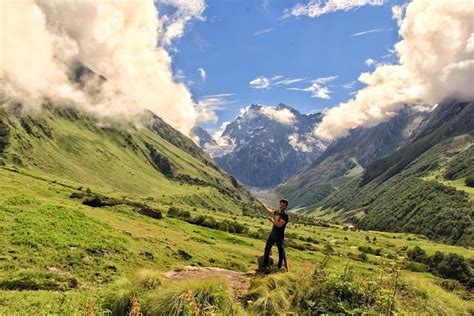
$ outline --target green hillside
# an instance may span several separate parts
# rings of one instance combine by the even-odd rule
[[[474,176],[474,135],[472,131],[474,127],[474,102],[463,102],[457,103],[447,102],[442,104],[426,119],[410,143],[387,157],[373,163],[362,175],[334,193],[321,203],[323,214],[337,212],[339,218],[356,223],[360,228],[419,233],[436,240],[448,243],[474,246],[474,201],[472,188],[468,184],[468,180]]]
[[[236,180],[225,173],[189,139],[172,128],[156,116],[151,117],[150,127],[135,127],[131,124],[104,122],[70,108],[43,107],[39,113],[24,115],[19,108],[0,108],[0,125],[2,144],[1,164],[15,166],[31,174],[44,178],[59,178],[67,184],[75,187],[82,186],[98,192],[119,197],[128,196],[142,198],[153,197],[164,201],[180,203],[188,201],[210,208],[221,208],[225,211],[238,212],[241,207],[252,203],[253,198]]]
[[[374,161],[393,152],[406,140],[414,126],[421,120],[425,113],[414,113],[407,109],[403,109],[393,118],[376,126],[368,128],[363,127],[352,130],[349,135],[338,140],[329,146],[325,152],[309,166],[275,189],[278,195],[284,196],[291,200],[294,208],[301,210],[313,210],[314,206],[347,183],[364,172],[367,167]]]

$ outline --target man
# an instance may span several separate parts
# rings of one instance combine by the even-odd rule
[[[268,267],[269,258],[272,246],[275,244],[277,245],[279,257],[278,268],[280,271],[284,260],[287,269],[286,261],[286,257],[284,249],[284,234],[286,226],[288,222],[288,215],[286,212],[288,205],[288,201],[284,199],[280,199],[280,207],[279,211],[276,211],[263,204],[267,212],[271,213],[273,217],[269,218],[273,225],[272,230],[267,240],[265,248],[263,267]]]

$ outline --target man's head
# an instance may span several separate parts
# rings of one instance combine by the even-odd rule
[[[281,199],[280,202],[280,209],[281,211],[285,211],[287,209],[288,205],[288,201],[285,199]]]

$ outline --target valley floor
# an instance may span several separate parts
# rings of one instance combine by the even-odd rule
[[[117,304],[139,306],[150,314],[157,313],[151,302],[162,302],[172,289],[186,288],[181,278],[169,274],[173,269],[187,266],[220,268],[235,271],[237,277],[255,269],[257,257],[263,253],[265,236],[271,228],[266,219],[245,216],[222,209],[206,210],[175,199],[147,199],[146,204],[163,211],[163,219],[156,219],[139,214],[128,204],[93,208],[82,204],[80,200],[70,198],[72,193],[87,190],[74,183],[64,183],[59,179],[43,179],[21,170],[16,171],[0,168],[0,314],[4,315],[113,313]],[[290,223],[288,227],[287,250],[292,272],[265,277],[237,289],[232,289],[239,281],[225,287],[223,291],[243,291],[237,295],[230,296],[237,307],[229,309],[235,314],[258,313],[262,297],[251,296],[245,288],[255,289],[267,280],[277,283],[308,275],[326,259],[328,275],[337,274],[350,267],[356,279],[392,284],[396,273],[395,294],[382,292],[378,294],[381,299],[394,296],[392,309],[402,314],[420,313],[452,315],[473,313],[474,305],[471,292],[457,288],[449,290],[441,286],[443,280],[428,272],[416,272],[406,269],[406,251],[418,245],[430,256],[437,251],[459,254],[470,260],[474,260],[474,250],[466,248],[435,243],[417,235],[348,230],[336,225],[327,227]],[[204,227],[166,216],[166,212],[173,207],[187,211],[193,216],[206,215],[219,222],[226,220],[237,222],[248,228],[248,233],[237,234]],[[378,255],[368,254],[361,260],[360,246],[380,249]],[[210,270],[197,279],[214,279],[224,270]],[[292,304],[279,306],[281,311],[291,311]],[[126,289],[134,289],[137,281],[143,290],[127,292]],[[270,293],[265,302],[273,303]],[[217,287],[212,280],[209,286]]]

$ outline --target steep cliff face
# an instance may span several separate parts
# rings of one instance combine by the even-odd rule
[[[281,104],[276,107],[270,107],[254,104],[247,108],[245,112],[228,125],[221,136],[220,140],[227,148],[231,147],[231,151],[221,156],[218,155],[215,159],[220,166],[248,186],[260,188],[273,187],[281,183],[316,159],[326,148],[326,144],[314,136],[313,131],[316,124],[320,121],[321,117],[320,113],[304,115],[289,106]]]

